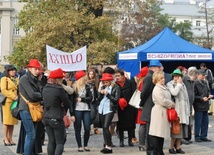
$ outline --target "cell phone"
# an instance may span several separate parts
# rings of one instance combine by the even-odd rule
[[[209,101],[211,98],[208,98]]]

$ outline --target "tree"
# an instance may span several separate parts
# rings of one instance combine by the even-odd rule
[[[146,1],[139,0],[135,0],[134,3],[129,3],[129,5],[126,5],[127,14],[124,15],[126,20],[125,19],[120,33],[120,37],[125,39],[124,40],[124,41],[121,46],[122,46],[124,50],[125,50],[146,42],[153,37],[162,30],[166,26],[173,30],[175,33],[180,34],[181,37],[185,39],[191,40],[192,36],[191,28],[191,24],[187,22],[185,23],[176,23],[176,19],[171,17],[167,14],[161,14],[161,10],[160,5],[161,5],[161,1],[155,0],[144,0]]]
[[[117,51],[117,43],[118,39],[115,33],[112,29],[112,18],[105,15],[100,16],[95,10],[101,9],[98,6],[102,7],[100,1],[91,3],[82,1],[72,0],[52,0],[48,1],[42,0],[37,2],[33,1],[28,3],[23,9],[18,16],[19,20],[18,25],[19,28],[23,28],[27,35],[21,39],[15,46],[12,55],[8,57],[9,62],[21,66],[26,64],[29,59],[34,58],[38,58],[46,66],[46,53],[45,44],[49,45],[57,49],[68,52],[72,52],[86,45],[88,48],[87,54],[88,56],[88,64],[103,63],[112,63],[116,61],[113,57]],[[105,56],[105,61],[99,58],[100,56]]]

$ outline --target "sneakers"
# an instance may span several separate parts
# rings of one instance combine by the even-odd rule
[[[113,153],[112,149],[109,149],[105,148],[100,151],[100,152],[104,154],[108,154]]]
[[[202,138],[201,141],[204,142],[210,142],[213,141],[207,138]]]
[[[169,153],[172,154],[176,154],[176,150],[175,152],[174,148],[170,149],[169,148]]]
[[[182,149],[181,151],[181,147],[180,149],[176,149],[176,153],[182,154],[186,154],[185,153]]]
[[[195,142],[201,142],[201,139],[195,139]]]

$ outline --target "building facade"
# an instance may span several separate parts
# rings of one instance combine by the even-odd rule
[[[17,22],[18,22],[17,17],[18,14],[21,10],[25,4],[26,3],[21,3],[17,1],[19,0],[0,0],[0,64],[3,65],[8,64],[7,60],[5,60],[5,56],[6,57],[12,53],[15,42],[19,40],[21,37],[25,35],[24,31],[23,30],[19,30],[16,26]]]

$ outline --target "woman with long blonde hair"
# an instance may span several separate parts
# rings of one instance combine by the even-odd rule
[[[73,86],[75,94],[74,99],[74,109],[75,109],[74,113],[76,120],[74,124],[75,133],[75,137],[78,145],[78,152],[89,151],[91,150],[88,147],[88,142],[90,135],[90,126],[91,122],[90,113],[90,103],[92,100],[92,94],[90,88],[90,87],[87,83],[86,73],[83,71],[77,71],[75,75],[76,80]],[[82,146],[81,137],[81,133],[82,123],[83,121],[84,129],[84,147]]]

